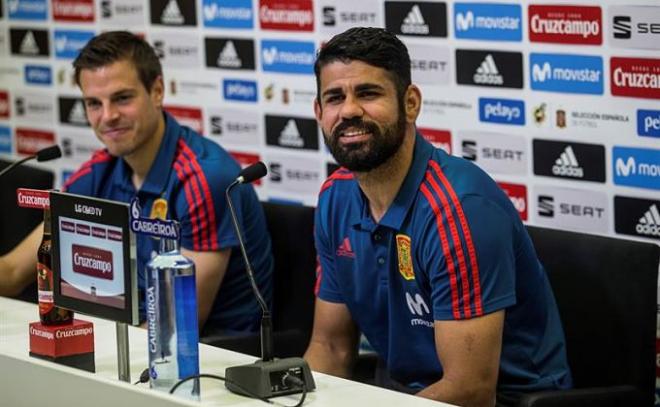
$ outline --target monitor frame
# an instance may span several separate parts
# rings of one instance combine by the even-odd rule
[[[125,203],[56,191],[50,191],[51,226],[53,287],[54,302],[59,306],[84,314],[139,326],[137,271],[136,238],[129,226],[130,218],[129,205]],[[80,221],[89,222],[121,229],[122,233],[121,241],[123,256],[124,286],[124,309],[62,294],[60,246],[61,241],[59,224],[62,217]],[[84,208],[93,208],[93,211],[85,211]]]

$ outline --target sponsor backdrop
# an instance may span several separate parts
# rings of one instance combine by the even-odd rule
[[[182,122],[226,147],[243,166],[262,159],[271,171],[256,187],[261,199],[315,205],[320,183],[336,168],[313,117],[312,103],[316,94],[313,67],[316,49],[334,34],[356,25],[385,27],[399,35],[411,50],[413,79],[421,87],[424,99],[419,125],[421,133],[438,147],[473,161],[489,173],[510,197],[524,221],[543,226],[660,242],[660,3],[656,0],[638,0],[632,5],[623,0],[533,1],[227,0],[0,0],[0,156],[14,159],[54,143],[61,144],[65,156],[53,165],[59,185],[100,145],[89,127],[79,92],[72,80],[71,61],[93,34],[112,29],[130,29],[145,36],[158,52],[165,70],[166,109]]]

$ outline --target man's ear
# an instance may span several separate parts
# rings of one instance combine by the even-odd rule
[[[421,105],[422,97],[420,89],[416,85],[412,84],[408,86],[405,94],[404,99],[406,118],[407,123],[414,123],[419,115],[421,109]]]
[[[317,122],[321,123],[322,113],[322,108],[319,103],[318,98],[315,98],[313,103],[314,111]]]
[[[164,94],[164,84],[162,75],[159,75],[154,81],[151,88],[150,93],[152,100],[157,107],[162,108],[163,104]]]

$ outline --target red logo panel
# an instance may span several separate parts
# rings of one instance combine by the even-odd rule
[[[310,32],[314,30],[314,18],[312,0],[260,0],[259,15],[260,25],[262,29],[282,30],[291,31],[306,31]]]
[[[72,267],[74,272],[87,275],[92,277],[110,280],[113,280],[113,259],[112,252],[107,251],[96,248],[73,244],[72,247]]]
[[[178,122],[182,125],[189,127],[198,133],[203,135],[203,129],[202,112],[200,108],[185,107],[179,106],[165,106],[164,109],[173,116],[175,117]]]
[[[53,0],[52,5],[53,19],[57,21],[84,22],[94,22],[94,5],[93,0]]]
[[[611,78],[610,82],[612,94],[618,96],[628,96],[644,98],[660,99],[660,59],[625,58],[617,57],[612,57],[610,63]]]
[[[239,152],[229,152],[232,157],[237,161],[242,168],[246,168],[246,167],[259,161],[260,160],[260,156],[256,154]],[[261,179],[259,179],[255,181],[252,183],[256,185],[261,185]]]
[[[515,184],[500,182],[497,183],[504,192],[505,192],[518,212],[522,220],[525,221],[528,219],[528,210],[527,189],[525,185],[519,184]]]
[[[530,5],[528,10],[529,18],[529,38],[531,42],[561,43],[595,45],[602,44],[602,15],[601,8],[596,6],[561,6],[539,5]]]
[[[9,119],[10,113],[10,109],[9,96],[7,92],[5,91],[0,91],[0,119]]]
[[[453,153],[452,152],[451,141],[451,135],[450,131],[426,128],[418,128],[423,137],[437,148],[441,148],[449,154]]]
[[[25,155],[31,155],[35,154],[42,149],[50,146],[55,143],[55,134],[51,132],[31,129],[17,128],[15,132],[17,153]]]

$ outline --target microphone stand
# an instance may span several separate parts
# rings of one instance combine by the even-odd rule
[[[22,164],[27,161],[31,160],[37,157],[36,155],[32,155],[19,160],[12,163],[6,167],[1,171],[0,172],[0,177],[12,170],[14,168]]]
[[[308,365],[306,361],[299,357],[280,359],[273,359],[273,332],[271,314],[257,286],[247,253],[233,204],[230,194],[232,188],[244,182],[247,177],[241,175],[231,184],[227,187],[225,194],[234,228],[236,233],[250,283],[262,311],[262,316],[260,332],[262,358],[251,364],[229,367],[225,371],[225,386],[232,392],[252,397],[267,398],[310,391],[315,389],[315,384]],[[251,167],[247,167],[242,174]]]

